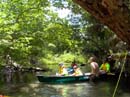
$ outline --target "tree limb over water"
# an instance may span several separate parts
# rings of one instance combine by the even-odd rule
[[[121,0],[73,0],[73,2],[77,3],[79,5],[91,14],[97,19],[103,23],[103,24],[107,25],[110,29],[116,33],[119,38],[125,42],[130,46],[130,18],[130,5],[129,0],[123,0],[125,1]]]

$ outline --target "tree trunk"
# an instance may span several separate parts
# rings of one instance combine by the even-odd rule
[[[126,42],[130,47],[130,9],[129,11],[130,4],[128,4],[122,0],[73,0],[73,2],[77,3],[79,5],[91,14],[100,21],[104,24],[108,26],[111,30],[115,32],[118,37],[123,41]],[[126,1],[130,2],[128,0]]]

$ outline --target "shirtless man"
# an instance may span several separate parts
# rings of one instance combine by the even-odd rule
[[[90,63],[91,71],[91,75],[94,77],[99,75],[99,67],[97,62],[96,61],[95,57],[90,57],[89,61]]]

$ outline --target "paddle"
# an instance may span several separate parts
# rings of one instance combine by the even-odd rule
[[[87,65],[83,63],[81,64],[79,65],[81,66],[85,66]]]

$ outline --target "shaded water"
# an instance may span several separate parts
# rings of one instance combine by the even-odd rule
[[[97,83],[90,82],[78,83],[68,84],[64,84],[56,85],[40,83],[37,79],[35,75],[36,74],[30,73],[24,73],[26,74],[22,74],[21,77],[22,81],[18,81],[11,83],[1,83],[0,86],[0,94],[9,95],[7,96],[14,97],[112,97],[115,86],[115,82],[114,84],[111,80],[111,82],[95,82]],[[117,92],[115,97],[130,97],[130,92],[128,88],[128,91],[124,91],[122,88],[118,88]]]

